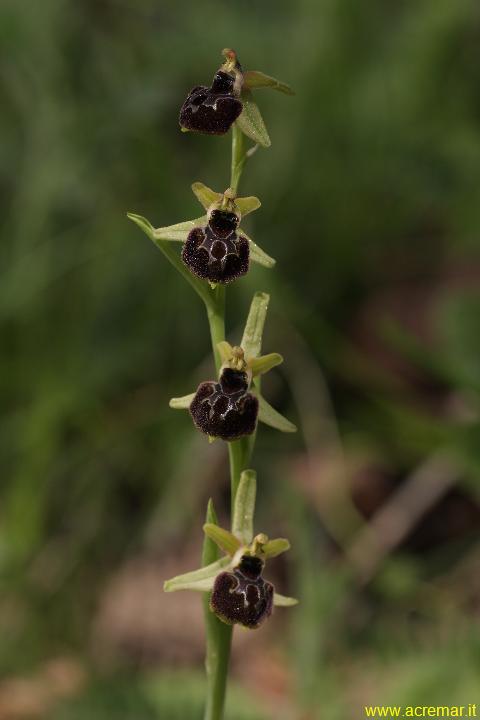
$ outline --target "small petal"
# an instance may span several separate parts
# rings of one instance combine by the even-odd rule
[[[207,211],[211,205],[215,203],[220,203],[223,197],[221,193],[217,193],[204,184],[197,181],[192,184],[191,188],[196,197]]]
[[[278,353],[271,353],[264,356],[257,357],[249,362],[250,370],[251,368],[253,377],[269,372],[273,368],[283,363],[283,357]]]
[[[217,344],[217,348],[219,352],[222,362],[229,362],[233,355],[233,347],[226,341],[222,341]]]
[[[275,538],[277,539],[269,540],[262,548],[262,552],[266,559],[273,558],[289,550],[290,548],[290,543],[287,539],[283,538]]]
[[[237,205],[240,212],[243,217],[256,210],[261,206],[261,202],[257,197],[253,196],[247,197],[241,197],[235,199],[235,204]]]
[[[206,523],[203,527],[205,534],[218,545],[218,547],[231,556],[235,555],[241,545],[240,541],[231,533],[215,524],[210,523]]]

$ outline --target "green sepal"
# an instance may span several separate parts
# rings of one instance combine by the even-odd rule
[[[175,409],[189,409],[192,401],[196,393],[192,393],[183,397],[175,398],[171,398],[169,402],[170,408]]]
[[[218,545],[218,547],[229,555],[233,557],[240,547],[241,545],[240,541],[230,532],[220,527],[216,524],[210,523],[205,523],[203,529],[205,534]]]
[[[247,358],[255,358],[260,355],[264,326],[266,318],[270,296],[266,293],[258,292],[253,297],[246,322],[241,344]]]
[[[249,545],[253,539],[253,519],[255,507],[256,491],[256,472],[252,470],[245,470],[241,474],[235,498],[233,513],[232,528],[232,532],[237,539],[244,545]]]
[[[278,607],[291,607],[297,605],[299,601],[295,598],[282,595],[276,592],[274,594],[274,605]]]
[[[214,191],[203,183],[198,181],[193,183],[191,187],[192,191],[202,206],[207,210],[212,204],[221,202],[223,195]]]
[[[236,232],[248,240],[250,247],[250,259],[254,262],[263,266],[270,269],[275,266],[276,260],[270,256],[256,244],[248,234],[242,229],[238,229]]]
[[[251,91],[247,89],[242,92],[242,98],[243,108],[242,112],[236,121],[237,125],[243,133],[255,142],[263,147],[270,147],[271,143],[267,130],[259,109],[253,98]]]
[[[297,427],[277,411],[268,403],[262,395],[258,395],[259,407],[258,419],[265,424],[282,432],[289,433],[297,432]]]
[[[203,592],[210,591],[213,587],[214,582],[217,575],[230,565],[231,559],[228,555],[208,565],[197,570],[179,575],[164,582],[164,592],[172,592],[182,590],[191,590]]]
[[[294,95],[295,93],[289,85],[280,81],[275,78],[260,71],[248,71],[244,73],[244,81],[243,88],[253,89],[270,88],[288,95]]]
[[[128,212],[127,216],[141,228],[153,242],[158,240],[178,242],[185,242],[191,230],[196,227],[205,225],[207,221],[206,216],[202,216],[193,220],[186,221],[169,226],[158,228],[154,228],[146,218],[137,214]]]
[[[250,361],[249,365],[252,371],[253,377],[269,372],[273,368],[279,365],[283,362],[283,357],[278,353],[271,353],[264,356],[260,356]]]
[[[169,226],[154,229],[153,239],[183,242],[186,240],[190,231],[196,227],[202,227],[206,225],[207,221],[206,215],[192,220],[186,221]]]
[[[269,541],[262,546],[262,552],[266,559],[275,557],[289,550],[291,546],[289,541],[284,538],[277,538]]]

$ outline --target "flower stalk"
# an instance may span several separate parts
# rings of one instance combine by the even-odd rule
[[[206,635],[206,654],[205,663],[207,682],[206,702],[204,720],[222,720],[224,707],[228,675],[233,627],[222,622],[210,610],[208,593],[204,593],[202,599],[204,612]],[[202,557],[202,566],[207,566],[219,559],[219,551],[217,545],[205,534]],[[207,506],[206,523],[219,524],[211,499]]]
[[[204,720],[222,720],[226,693],[233,627],[224,623],[211,612],[207,593],[203,599],[206,634],[206,658],[205,662],[207,682],[207,693]],[[220,370],[222,360],[217,346],[225,340],[225,286],[217,285],[215,289],[216,301],[207,310],[213,352],[217,374]],[[246,442],[243,438],[228,443],[232,515],[233,523],[233,508],[241,474],[248,466],[250,455],[246,450]],[[246,158],[244,146],[243,134],[234,123],[232,131],[231,188],[236,194]],[[218,548],[209,537],[205,536],[202,559],[202,563],[205,567],[218,558]],[[210,500],[206,523],[212,522],[208,517],[216,515]],[[213,522],[218,525],[216,517]]]
[[[232,128],[232,147],[231,172],[230,189],[236,194],[238,190],[240,179],[247,157],[245,146],[245,136],[235,123]]]

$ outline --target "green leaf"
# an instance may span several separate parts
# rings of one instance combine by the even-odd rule
[[[259,109],[256,103],[254,102],[252,93],[248,89],[242,92],[242,97],[243,109],[236,123],[243,133],[255,142],[264,147],[270,147],[271,143],[268,133]]]
[[[232,532],[243,544],[247,545],[251,543],[253,539],[253,519],[255,507],[256,491],[256,472],[252,470],[245,470],[241,474],[235,498],[232,526]]]
[[[264,374],[269,371],[274,367],[280,365],[283,361],[283,357],[278,353],[271,353],[264,356],[257,357],[249,363],[252,371],[252,375],[255,377],[259,375]]]
[[[243,217],[256,210],[261,206],[261,202],[257,197],[253,196],[247,197],[240,197],[235,199],[235,203],[237,206],[242,216]]]
[[[144,217],[135,213],[127,212],[127,217],[135,223],[153,240],[154,238],[154,229],[150,222]]]
[[[182,590],[190,590],[206,592],[212,589],[216,576],[226,568],[230,563],[231,558],[227,556],[216,561],[202,568],[172,578],[164,582],[164,592],[172,592]]]
[[[157,232],[146,218],[134,213],[127,213],[128,218],[137,224],[147,235],[175,268],[193,288],[205,304],[208,310],[215,308],[215,302],[213,294],[206,283],[195,276],[189,271],[182,261],[178,253],[171,246],[169,242],[155,234]],[[186,221],[189,223],[194,223],[198,221]]]
[[[277,538],[267,542],[263,547],[262,551],[266,558],[272,558],[277,556],[289,550],[290,548],[290,543],[287,539],[283,538]]]
[[[183,397],[175,398],[171,398],[169,402],[170,408],[175,409],[189,409],[192,401],[196,393],[192,393]]]
[[[258,417],[260,421],[269,426],[282,432],[289,433],[296,432],[297,430],[296,426],[288,420],[271,406],[260,394],[258,397],[259,403],[259,412]]]
[[[241,545],[240,541],[230,532],[220,527],[217,524],[207,523],[203,527],[205,534],[212,540],[225,552],[232,556],[237,552]]]
[[[298,600],[294,598],[282,595],[276,592],[274,594],[274,605],[280,607],[290,607],[294,606],[298,604]]]
[[[270,296],[266,293],[256,292],[252,300],[243,335],[241,345],[247,358],[255,358],[260,355],[264,326],[266,318]]]
[[[270,88],[288,95],[294,95],[295,93],[289,85],[280,81],[275,78],[265,74],[260,71],[248,71],[244,73],[244,83],[243,87],[247,87],[249,89],[253,89]]]
[[[202,550],[202,558],[201,560],[203,568],[209,565],[220,559],[220,555],[218,546],[206,536],[204,538]],[[218,525],[218,520],[212,498],[208,500],[205,523]],[[204,597],[204,603],[206,600]]]
[[[276,261],[261,249],[247,234],[243,229],[238,229],[237,232],[238,233],[247,239],[250,245],[250,257],[252,261],[257,263],[269,269],[273,267],[276,263]]]
[[[192,184],[191,188],[194,194],[198,200],[203,206],[207,210],[214,203],[221,202],[223,195],[214,191],[204,184],[197,181]]]

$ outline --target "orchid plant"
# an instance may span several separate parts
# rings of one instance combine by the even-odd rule
[[[270,147],[270,139],[252,91],[269,87],[288,95],[293,94],[289,86],[259,71],[243,71],[234,50],[223,50],[225,61],[215,74],[211,86],[198,86],[192,89],[180,110],[179,123],[182,131],[221,135],[232,131],[231,185],[223,192],[216,192],[200,182],[193,183],[192,190],[205,212],[200,217],[157,229],[143,216],[128,212],[128,217],[139,226],[194,289],[205,305],[209,325],[217,377],[200,383],[196,391],[170,400],[170,408],[188,411],[196,429],[205,434],[210,442],[219,439],[226,441],[229,455],[232,514],[230,531],[219,526],[212,499],[207,507],[201,568],[165,581],[165,591],[192,590],[203,594],[207,643],[206,661],[207,695],[204,720],[221,720],[223,716],[233,625],[256,629],[270,616],[275,606],[293,606],[297,600],[278,594],[270,581],[263,578],[266,562],[288,550],[291,544],[284,538],[269,539],[263,532],[255,534],[253,525],[257,487],[256,472],[249,468],[259,421],[283,432],[295,432],[295,426],[268,403],[261,393],[261,376],[284,361],[279,353],[262,354],[262,339],[269,301],[268,294],[257,292],[253,297],[240,344],[232,345],[225,339],[225,298],[227,285],[247,275],[251,261],[271,269],[276,262],[240,228],[241,219],[261,206],[256,196],[238,197],[238,186],[245,163],[259,147]],[[180,253],[174,246],[181,243]]]

